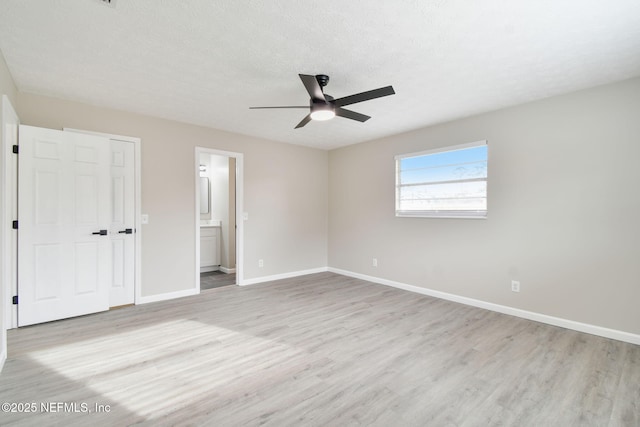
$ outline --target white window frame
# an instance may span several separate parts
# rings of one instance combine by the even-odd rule
[[[400,171],[400,160],[407,158],[425,156],[446,152],[454,151],[483,146],[488,146],[487,139],[475,142],[444,147],[418,152],[395,155],[395,165],[396,169],[395,174],[396,185],[395,186],[395,211],[396,217],[412,217],[435,218],[451,218],[474,219],[487,219],[488,204],[486,210],[461,211],[447,210],[402,211],[399,209],[400,195]],[[476,178],[472,179],[463,179],[447,182],[461,182],[486,181],[487,185],[487,192],[485,197],[488,197],[488,169],[487,171],[487,178],[480,179]],[[487,150],[487,166],[488,168],[489,155]]]

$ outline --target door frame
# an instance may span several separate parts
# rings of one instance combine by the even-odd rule
[[[141,203],[141,138],[85,130],[73,128],[68,128],[64,127],[63,131],[73,132],[105,137],[113,140],[134,143],[134,208],[135,210],[134,215],[135,221],[134,225],[135,229],[134,238],[134,250],[135,254],[134,267],[134,304],[141,304],[142,263],[141,250],[142,242]]]
[[[2,117],[0,141],[2,153],[0,157],[2,161],[2,171],[0,175],[0,185],[2,192],[0,203],[0,216],[2,227],[0,231],[0,275],[0,295],[2,299],[0,303],[3,304],[3,323],[1,357],[6,357],[6,329],[17,328],[17,306],[12,304],[12,296],[17,294],[17,233],[9,225],[11,221],[18,219],[16,215],[17,207],[17,156],[13,154],[12,147],[15,141],[9,141],[6,137],[6,125],[16,124],[16,144],[18,143],[17,136],[20,120],[7,95],[2,95]]]
[[[223,156],[229,158],[235,158],[236,162],[236,244],[236,285],[243,284],[244,223],[243,203],[244,197],[244,172],[243,153],[226,151],[204,147],[195,146],[194,177],[194,183],[195,203],[194,207],[195,219],[195,282],[194,287],[197,293],[200,293],[200,198],[199,183],[200,175],[199,171],[200,161],[200,155],[205,154]]]

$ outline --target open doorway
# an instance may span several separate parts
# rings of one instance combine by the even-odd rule
[[[242,154],[232,153],[198,147],[196,151],[196,256],[197,264],[196,273],[198,290],[202,291],[241,283],[241,273],[240,262],[242,224],[240,219],[242,186]]]

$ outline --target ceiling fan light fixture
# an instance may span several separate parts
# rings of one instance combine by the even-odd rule
[[[309,112],[298,124],[295,129],[302,128],[311,121],[328,121],[336,116],[361,122],[365,122],[372,117],[351,110],[342,107],[395,94],[395,92],[392,86],[388,86],[335,99],[330,95],[324,93],[323,89],[327,84],[330,78],[326,75],[316,75],[298,74],[310,97],[309,102],[309,107],[301,106],[278,106],[256,107],[248,107],[252,109],[309,108]]]
[[[324,121],[329,120],[335,117],[335,112],[331,110],[318,110],[311,113],[311,119],[313,120],[320,121]]]
[[[324,121],[329,120],[335,117],[335,109],[329,104],[315,104],[312,106],[312,110],[310,114],[310,119],[318,121]]]

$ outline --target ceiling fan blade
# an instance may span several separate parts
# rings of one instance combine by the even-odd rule
[[[320,85],[315,75],[309,75],[299,74],[299,78],[300,77],[304,85],[312,100],[317,100],[326,101],[324,94]]]
[[[348,96],[341,98],[335,100],[335,105],[339,107],[361,102],[377,98],[391,95],[396,94],[392,86],[388,86],[381,88],[372,90]]]
[[[335,111],[336,116],[347,118],[361,122],[365,122],[372,117],[366,115],[349,110],[343,108],[337,107]]]
[[[311,121],[311,117],[309,113],[305,118],[301,119],[303,120],[294,128],[296,129],[300,128],[304,126],[310,121]]]
[[[249,109],[278,109],[297,108],[304,108],[309,109],[309,108],[308,104],[307,106],[277,106],[257,107],[249,107]]]

